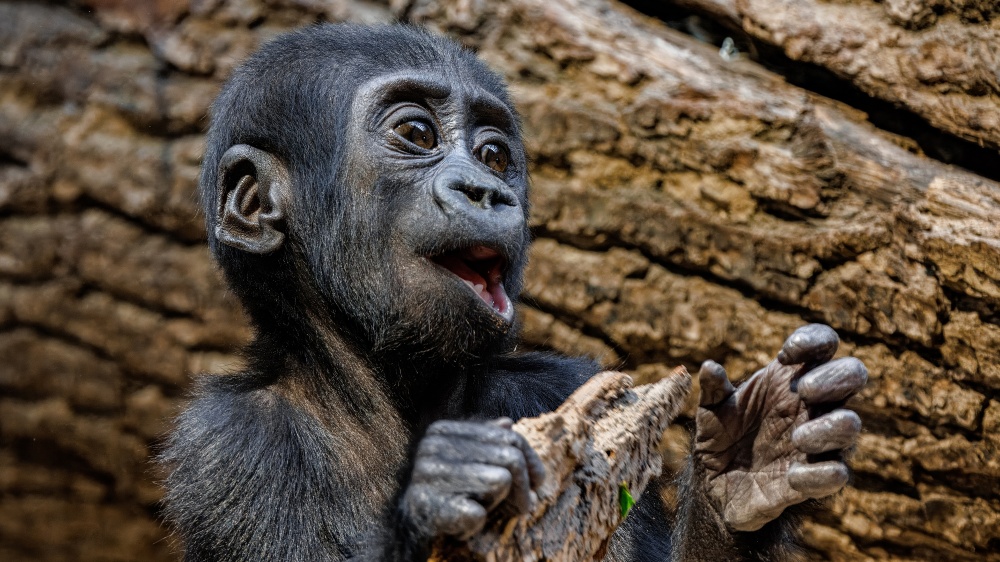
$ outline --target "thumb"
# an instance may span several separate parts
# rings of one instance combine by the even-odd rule
[[[713,406],[724,401],[735,392],[735,388],[730,382],[724,368],[719,364],[711,360],[707,360],[702,364],[698,374],[701,392],[700,402],[700,406],[705,407]]]

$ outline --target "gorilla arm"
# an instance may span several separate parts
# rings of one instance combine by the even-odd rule
[[[672,560],[784,560],[794,548],[795,509],[788,509],[810,499],[826,497],[840,490],[848,481],[849,471],[843,460],[843,451],[853,445],[862,426],[856,412],[839,407],[867,382],[867,371],[859,359],[845,358],[831,361],[839,342],[836,334],[829,326],[814,324],[799,328],[785,343],[776,360],[734,389],[721,366],[710,361],[702,366],[699,377],[702,390],[692,454],[682,479],[677,523],[673,531]]]

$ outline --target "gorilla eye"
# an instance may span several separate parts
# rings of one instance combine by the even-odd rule
[[[496,144],[489,143],[482,146],[479,150],[478,158],[485,164],[493,170],[499,173],[505,173],[509,162],[509,156],[506,148]]]
[[[411,120],[396,126],[393,131],[407,141],[423,149],[428,150],[435,148],[437,145],[437,138],[431,125],[425,121],[417,120]]]

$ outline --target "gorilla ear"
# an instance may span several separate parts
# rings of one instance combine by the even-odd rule
[[[241,144],[230,147],[223,155],[219,165],[219,194],[215,235],[220,242],[251,253],[264,254],[277,250],[285,240],[284,228],[285,208],[290,192],[290,181],[284,164],[271,154],[247,145]]]

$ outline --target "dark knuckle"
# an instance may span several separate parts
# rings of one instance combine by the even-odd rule
[[[525,465],[525,458],[522,452],[518,448],[511,446],[499,448],[497,457],[501,464],[511,467],[519,467]]]
[[[440,435],[429,435],[422,440],[420,446],[420,450],[432,451],[437,450],[443,447],[450,445],[450,440]]]
[[[498,469],[485,471],[481,477],[486,484],[494,488],[501,488],[510,485],[512,481],[512,474],[507,470],[496,468]]]
[[[499,432],[497,436],[497,441],[506,445],[517,446],[522,436],[514,431],[509,429],[500,428]]]
[[[446,434],[454,431],[455,427],[454,422],[450,420],[439,420],[432,423],[427,430],[427,435],[437,435]]]

